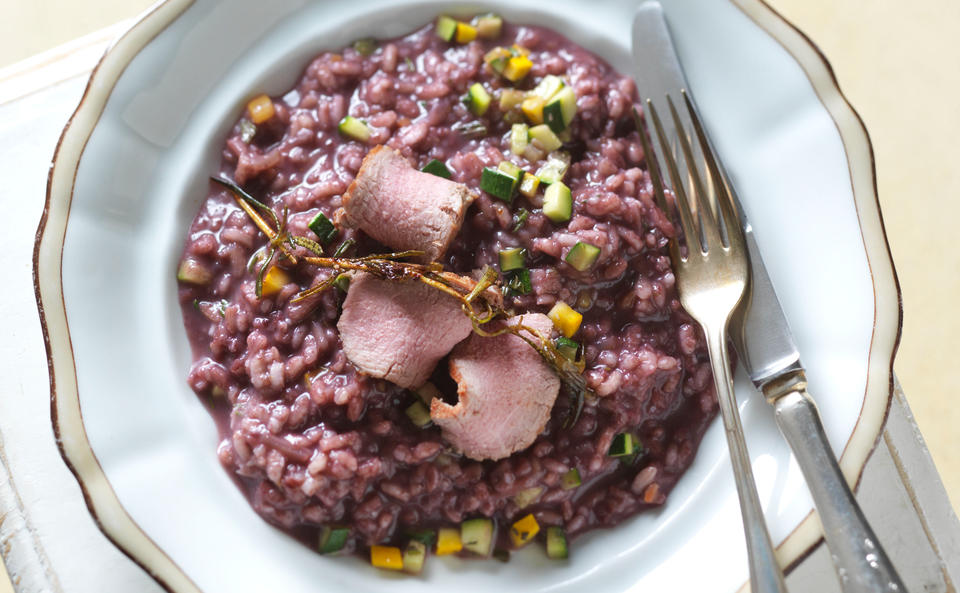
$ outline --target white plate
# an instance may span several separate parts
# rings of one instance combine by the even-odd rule
[[[699,455],[663,508],[575,541],[570,563],[553,563],[531,547],[506,564],[431,558],[424,578],[395,578],[354,559],[323,559],[258,518],[216,459],[216,428],[200,401],[184,383],[190,358],[176,297],[174,270],[188,228],[220,159],[219,147],[247,97],[256,92],[282,93],[296,82],[310,57],[364,36],[388,37],[407,33],[442,12],[458,12],[447,3],[170,0],[146,16],[107,53],[58,148],[37,255],[37,282],[52,369],[54,420],[65,459],[77,475],[103,532],[172,591],[234,592],[239,591],[446,591],[467,585],[471,591],[734,591],[746,578],[745,550],[733,482],[719,422],[706,433]],[[672,0],[665,7],[692,88],[727,167],[735,179],[797,339],[830,439],[837,446],[847,478],[855,482],[879,432],[889,399],[892,359],[899,330],[898,292],[876,201],[869,142],[859,121],[836,88],[827,64],[807,41],[758,0],[717,1]],[[740,377],[738,392],[762,502],[784,565],[796,562],[820,537],[802,479],[761,397]],[[547,24],[609,60],[621,72],[630,73],[629,30],[634,2],[553,1],[546,13],[532,0],[464,6],[466,13],[491,8],[511,20]]]

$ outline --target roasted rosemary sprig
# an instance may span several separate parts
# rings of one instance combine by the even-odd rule
[[[269,250],[258,272],[257,297],[261,295],[262,278],[279,251],[293,266],[300,262],[332,270],[332,274],[325,280],[295,295],[291,301],[301,301],[321,293],[335,284],[338,277],[347,272],[365,272],[385,280],[396,281],[419,281],[456,298],[473,325],[474,332],[486,338],[511,333],[522,339],[535,349],[559,377],[573,404],[563,426],[571,426],[578,418],[586,397],[593,395],[583,376],[584,360],[573,361],[561,354],[552,340],[535,329],[521,323],[513,324],[504,322],[514,314],[504,308],[496,270],[486,267],[478,280],[444,270],[442,264],[436,262],[424,264],[401,260],[423,256],[422,251],[409,251],[354,257],[341,257],[341,253],[350,246],[346,241],[333,256],[324,256],[322,246],[307,238],[290,234],[286,227],[287,209],[280,218],[270,207],[251,196],[236,184],[221,178],[211,179],[230,191],[236,201],[268,239]],[[297,257],[293,252],[296,247],[304,248],[313,255]],[[273,227],[256,211],[264,211],[272,222]],[[488,329],[487,323],[501,321],[495,329]]]

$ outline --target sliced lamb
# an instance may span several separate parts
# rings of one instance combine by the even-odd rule
[[[448,354],[452,348],[472,331],[472,323],[463,313],[457,300],[417,281],[399,283],[380,279],[361,272],[352,278],[337,326],[346,356],[359,370],[371,376],[388,380],[404,388],[418,387],[427,380],[439,360]]]
[[[376,240],[396,250],[420,250],[425,252],[424,261],[433,261],[442,256],[461,227],[466,209],[475,197],[466,186],[434,175],[416,170],[398,151],[382,145],[374,148],[367,154],[355,179],[344,194],[343,203],[346,224],[359,228]]]
[[[431,401],[431,418],[441,427],[444,438],[466,456],[478,460],[504,458],[531,445],[544,428],[559,391],[560,379],[532,347],[518,336],[507,334],[489,338],[475,334],[454,348],[450,358],[450,374],[458,384],[459,401],[454,407],[437,398]],[[521,323],[549,337],[554,329],[551,320],[543,314],[535,313],[512,318],[510,323]]]

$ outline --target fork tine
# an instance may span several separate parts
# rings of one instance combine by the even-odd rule
[[[716,219],[714,215],[710,200],[699,172],[687,134],[672,98],[668,95],[667,100],[674,123],[677,138],[684,156],[687,170],[692,182],[693,188],[692,192],[696,204],[696,208],[707,251],[716,246],[721,246],[721,239]],[[701,146],[704,152],[706,152],[706,146]]]
[[[663,183],[657,163],[655,153],[651,144],[647,136],[639,113],[635,107],[632,111],[638,133],[647,163],[647,166],[651,179],[657,204],[665,214],[669,216],[669,212],[666,200]]]
[[[647,99],[647,112],[653,121],[657,135],[673,184],[673,191],[680,214],[681,224],[684,231],[688,249],[688,254],[692,251],[694,244],[701,252],[703,251],[700,241],[700,235],[696,228],[689,206],[683,184],[678,171],[676,162],[665,134],[659,117],[651,100]]]
[[[685,90],[681,90],[685,103],[699,141],[714,187],[718,209],[723,219],[730,248],[737,248],[743,244],[743,231],[740,226],[739,217],[726,183],[726,178],[722,175],[719,166],[707,139],[705,131],[688,94]]]

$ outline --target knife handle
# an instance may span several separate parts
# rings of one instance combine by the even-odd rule
[[[825,434],[816,404],[801,386],[779,397],[774,403],[776,422],[792,450],[807,483],[822,523],[825,539],[834,561],[842,589],[846,593],[907,592],[906,588],[867,521],[842,473]]]

